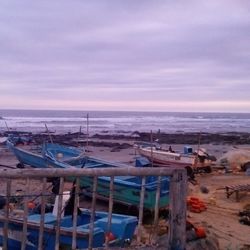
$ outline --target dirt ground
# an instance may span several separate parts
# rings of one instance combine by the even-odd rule
[[[200,174],[196,176],[197,182],[196,186],[190,183],[188,185],[188,195],[197,197],[204,201],[208,209],[200,213],[196,213],[187,211],[188,219],[192,221],[195,225],[204,225],[217,236],[221,250],[233,250],[242,249],[242,247],[246,245],[246,249],[250,249],[250,226],[240,224],[238,214],[242,209],[248,205],[250,206],[250,192],[241,192],[239,201],[236,201],[235,194],[232,195],[228,198],[226,197],[225,186],[229,185],[250,184],[250,176],[246,176],[245,172],[240,172],[236,171],[231,173],[227,173],[223,170],[218,170],[214,165],[214,171],[209,174]],[[123,149],[113,152],[109,147],[88,147],[88,153],[89,155],[113,161],[133,164],[136,155],[133,148]],[[15,168],[17,161],[15,157],[3,145],[0,149],[0,164]],[[232,148],[230,145],[202,145],[212,151],[217,158]],[[21,189],[25,184],[24,180],[19,180],[17,186],[12,187],[13,190]],[[39,192],[39,184],[33,183],[34,192]],[[0,191],[3,192],[4,181],[1,179]],[[206,194],[200,190],[205,187],[207,190]],[[179,149],[183,146],[181,145],[172,145]],[[86,208],[90,208],[90,204],[86,203],[85,202]],[[3,168],[10,169],[3,166],[0,167]]]
[[[250,205],[250,192],[240,192],[239,202],[237,202],[234,194],[227,198],[224,187],[228,185],[250,184],[250,178],[243,173],[234,173],[226,174],[218,172],[214,172],[210,174],[204,174],[197,177],[198,183],[196,186],[189,184],[189,195],[199,197],[207,206],[207,210],[200,213],[193,213],[188,211],[188,216],[196,225],[203,224],[207,225],[210,231],[214,232],[219,241],[220,249],[240,249],[246,244],[250,250],[250,226],[239,224],[239,218],[238,213],[245,207]],[[208,188],[209,192],[205,194],[201,192],[201,186]]]

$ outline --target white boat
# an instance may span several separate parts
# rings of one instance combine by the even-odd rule
[[[207,172],[211,172],[211,164],[216,161],[215,157],[213,156],[208,155],[205,149],[201,148],[194,152],[191,146],[184,146],[184,150],[182,153],[178,152],[174,152],[170,147],[170,150],[163,149],[157,144],[158,145],[152,144],[151,146],[147,144],[136,144],[135,147],[140,155],[141,155],[158,164],[162,164],[167,166],[180,167],[191,167],[192,169],[197,168],[203,168]]]

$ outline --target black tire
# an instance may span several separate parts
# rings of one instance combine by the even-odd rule
[[[206,168],[205,166],[205,170],[204,168],[205,173],[211,173],[212,171],[212,170],[211,166],[207,166]]]
[[[192,179],[194,179],[194,172],[191,166],[186,166],[185,168],[187,172],[187,176]]]
[[[16,166],[16,168],[23,169],[25,168],[23,163],[18,163]]]
[[[242,171],[245,171],[250,168],[250,162],[247,162],[243,164],[242,165],[241,167]]]

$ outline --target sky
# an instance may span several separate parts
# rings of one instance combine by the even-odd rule
[[[250,112],[250,0],[191,0],[187,1],[175,0],[97,0],[86,1],[78,0],[37,1],[29,0],[0,0],[0,109],[40,109],[150,111],[242,112]]]

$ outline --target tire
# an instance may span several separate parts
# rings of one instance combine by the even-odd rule
[[[24,164],[22,163],[18,163],[16,166],[16,168],[23,169],[24,169]]]
[[[241,165],[242,172],[243,171],[245,171],[250,168],[250,161],[248,162],[247,162]]]
[[[193,167],[187,166],[185,168],[187,172],[187,176],[191,179],[194,179],[194,172],[192,168]]]
[[[205,173],[211,173],[212,171],[212,170],[211,166],[208,166],[204,168]]]

